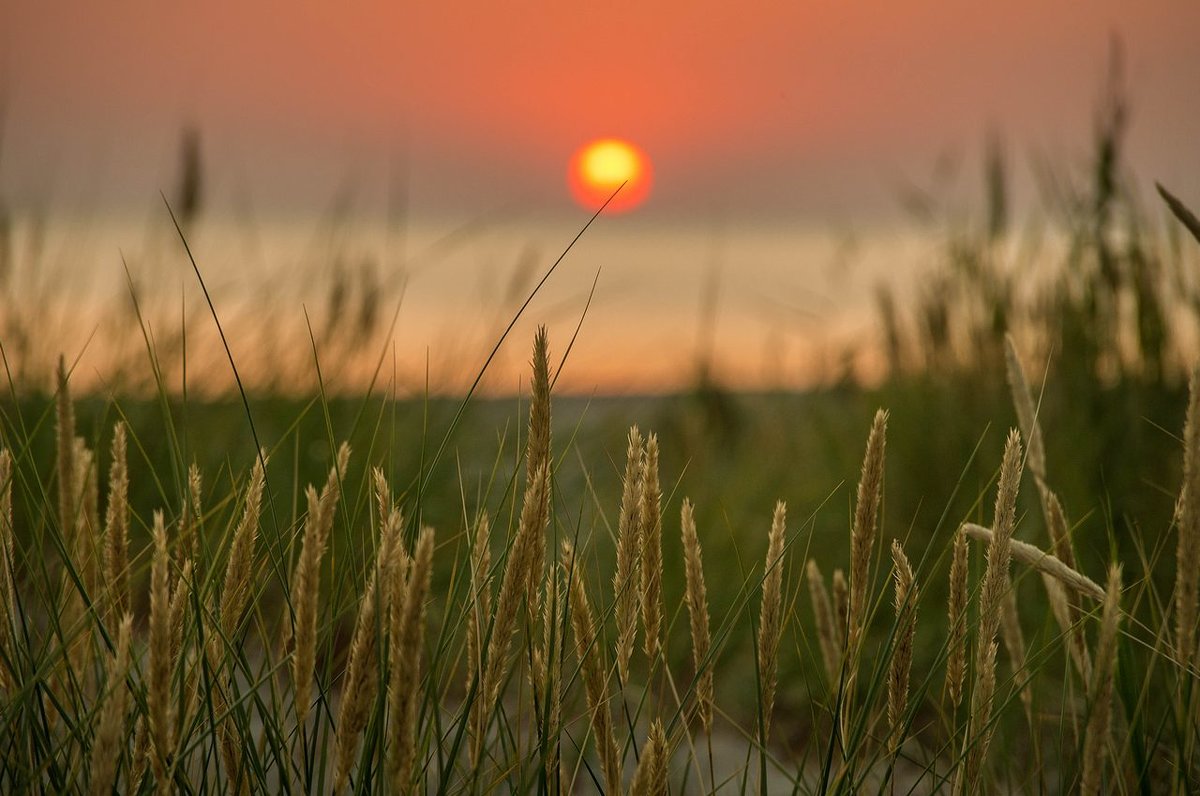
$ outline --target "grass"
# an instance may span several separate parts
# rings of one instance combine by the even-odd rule
[[[919,290],[908,318],[887,294],[881,302],[891,373],[877,389],[842,383],[802,394],[730,394],[708,378],[692,394],[653,399],[554,399],[548,335],[535,339],[530,402],[329,396],[317,354],[328,342],[310,327],[317,396],[309,400],[242,391],[239,402],[174,394],[163,386],[188,370],[187,345],[157,342],[142,323],[154,388],[140,398],[72,400],[67,366],[51,395],[25,390],[21,346],[0,351],[18,370],[0,407],[0,784],[4,792],[795,792],[1195,792],[1200,786],[1196,649],[1200,569],[1200,398],[1183,329],[1200,308],[1181,242],[1156,243],[1118,165],[1125,104],[1111,85],[1100,110],[1092,171],[1082,183],[1049,179],[1070,240],[1061,269],[1032,293],[1005,261],[1007,226],[1003,154],[990,147],[984,222],[948,235],[944,268]],[[1166,209],[1200,242],[1200,227],[1183,202],[1160,185]]]
[[[1174,570],[1173,549],[1190,562],[1200,530],[1192,480],[1200,470],[1200,433],[1184,434],[1181,500],[1169,532],[1143,532],[1135,521],[1109,525],[1108,568],[1085,554],[1067,564],[1055,539],[1041,535],[1038,508],[1057,487],[1058,431],[1037,414],[1008,437],[995,510],[1005,534],[990,533],[998,456],[983,465],[979,489],[955,489],[932,533],[895,520],[893,495],[906,493],[911,451],[896,464],[898,429],[929,416],[896,409],[876,417],[857,495],[845,516],[831,508],[842,499],[780,502],[756,501],[724,529],[710,507],[735,494],[676,464],[669,436],[624,439],[604,451],[583,422],[551,424],[545,340],[538,340],[528,434],[497,433],[490,471],[425,472],[426,481],[448,480],[457,494],[421,487],[420,459],[394,460],[385,402],[362,414],[369,429],[335,465],[327,431],[341,432],[348,412],[324,405],[311,445],[324,449],[328,469],[305,491],[302,421],[283,433],[264,426],[266,470],[244,444],[222,451],[223,466],[201,465],[203,484],[145,455],[164,439],[127,411],[111,432],[101,431],[122,407],[72,404],[65,371],[54,408],[11,403],[3,427],[4,574],[15,585],[3,603],[0,785],[8,790],[234,792],[346,790],[354,792],[615,791],[908,791],[999,789],[1186,791],[1196,783],[1195,567]],[[956,700],[943,684],[953,645],[945,599],[959,526],[974,521],[968,540],[967,693]],[[620,582],[637,591],[636,644],[618,677],[618,596],[612,585],[621,522],[643,548]],[[1011,590],[1025,635],[1019,658],[997,612]],[[850,589],[813,589],[811,579],[844,566]],[[1041,437],[1047,464],[1034,466],[1020,440]],[[128,426],[128,456],[100,454]],[[1087,650],[1091,670],[1075,663],[1078,642]],[[88,415],[90,444],[73,443]],[[1024,546],[1009,565],[1008,536]],[[1186,427],[1196,429],[1195,392]],[[207,441],[188,443],[199,460]]]

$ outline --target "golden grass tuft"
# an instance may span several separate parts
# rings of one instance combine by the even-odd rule
[[[389,578],[394,546],[399,544],[401,522],[399,514],[388,506],[388,512],[381,525],[379,546],[375,562],[361,598],[350,647],[349,659],[344,679],[335,740],[335,769],[333,791],[340,792],[348,782],[359,739],[368,722],[370,708],[376,696],[378,685],[377,669],[380,609],[386,613],[384,594]],[[382,591],[379,587],[380,583],[386,584]]]
[[[243,513],[233,536],[220,597],[219,613],[222,632],[226,639],[232,641],[250,596],[255,546],[258,531],[260,510],[265,481],[265,466],[267,459],[265,451],[260,453],[252,469],[250,480],[246,491]]]
[[[660,719],[655,719],[651,724],[646,743],[632,781],[630,791],[631,796],[665,796],[668,792],[668,771],[669,755],[664,728]]]
[[[685,498],[681,510],[681,530],[686,582],[685,597],[690,619],[696,699],[698,711],[705,732],[710,733],[712,728],[714,690],[712,662],[707,660],[711,647],[708,601],[702,561],[702,552],[695,525],[693,505]]]
[[[427,527],[421,530],[403,588],[391,605],[388,699],[390,713],[387,764],[388,777],[394,793],[404,793],[410,791],[416,754],[417,707],[421,681],[420,666],[424,635],[425,604],[430,584],[434,546],[434,531]],[[393,572],[391,577],[396,578],[398,573]]]
[[[339,450],[335,466],[331,468],[326,484],[319,496],[311,485],[306,492],[308,512],[305,522],[301,550],[292,579],[291,598],[293,618],[292,635],[295,645],[292,661],[293,683],[297,726],[305,726],[311,699],[311,689],[315,663],[320,570],[340,495],[340,483],[348,463],[350,448],[344,443]]]
[[[576,559],[574,549],[569,542],[563,542],[561,564],[570,589],[569,603],[576,653],[582,673],[593,734],[600,758],[607,792],[621,793],[622,770],[608,700],[605,672],[600,641],[595,626],[580,568]]]
[[[153,526],[153,552],[151,576],[149,629],[150,669],[147,703],[152,750],[152,766],[159,793],[170,793],[170,772],[174,746],[174,708],[171,696],[171,683],[173,671],[169,583],[169,557],[165,524],[162,511],[155,511]]]
[[[91,755],[91,774],[90,793],[94,796],[108,796],[113,790],[123,752],[128,742],[126,727],[129,699],[129,693],[125,681],[129,671],[132,624],[132,615],[125,613],[119,624],[115,654],[108,660],[106,684],[107,691],[101,703]]]
[[[105,578],[108,592],[109,616],[114,618],[124,616],[130,609],[129,570],[129,519],[128,496],[129,483],[127,463],[127,435],[124,421],[115,423],[112,442],[108,500],[104,533],[105,543]]]
[[[912,568],[899,540],[893,540],[891,551],[894,564],[894,604],[896,623],[892,654],[888,672],[888,697],[889,747],[894,755],[898,754],[905,737],[906,723],[905,717],[908,701],[909,684],[916,628],[916,609],[918,593]]]
[[[509,652],[520,614],[529,608],[528,604],[521,605],[527,595],[531,571],[536,561],[536,549],[539,542],[544,542],[545,525],[548,519],[544,509],[548,502],[549,482],[549,471],[544,467],[539,469],[525,496],[517,531],[509,551],[496,602],[496,606],[482,682],[476,698],[485,701],[481,724],[474,729],[473,759],[477,761],[486,731],[486,721],[499,696],[500,688],[507,672]]]
[[[995,508],[994,532],[987,550],[987,563],[980,593],[980,622],[977,644],[974,685],[971,695],[971,710],[968,731],[963,740],[965,763],[958,772],[954,791],[962,794],[975,793],[978,789],[983,765],[994,727],[991,721],[995,687],[996,638],[1000,627],[1004,595],[1010,585],[1009,574],[1012,535],[1015,527],[1016,501],[1022,471],[1020,435],[1014,428],[1007,437],[1001,468]]]
[[[613,581],[617,635],[617,667],[621,684],[629,681],[629,666],[636,638],[639,597],[640,521],[644,442],[636,425],[629,430],[616,548],[616,569]]]
[[[767,744],[775,697],[778,666],[778,649],[782,631],[782,597],[783,555],[785,544],[786,522],[786,504],[780,500],[775,506],[772,525],[768,538],[768,549],[765,561],[758,635],[758,673],[761,695],[762,728],[760,742],[764,748]]]
[[[641,578],[640,601],[644,632],[644,651],[651,662],[657,656],[661,645],[661,627],[663,614],[662,577],[662,539],[661,494],[659,475],[659,446],[657,436],[653,433],[647,438],[641,491],[640,530],[640,560]]]
[[[952,704],[957,707],[961,704],[966,671],[967,637],[967,613],[969,592],[968,575],[968,558],[969,550],[965,533],[958,531],[954,538],[950,574],[948,610],[949,620],[949,633],[945,688]]]

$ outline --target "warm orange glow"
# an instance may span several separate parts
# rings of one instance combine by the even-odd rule
[[[605,212],[624,212],[639,206],[648,195],[652,179],[652,169],[649,159],[641,149],[626,141],[611,138],[594,141],[579,149],[570,161],[568,178],[573,195],[580,204],[591,210],[598,209],[624,183],[626,184],[608,206]]]

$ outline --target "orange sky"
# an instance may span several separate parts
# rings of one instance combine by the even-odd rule
[[[1130,156],[1138,172],[1184,185],[1200,183],[1200,45],[1200,3],[1104,1],[973,3],[921,0],[900,3],[790,2],[345,2],[2,2],[0,9],[0,59],[8,107],[0,166],[0,187],[20,202],[59,197],[153,196],[171,176],[178,128],[189,119],[200,123],[212,168],[230,173],[231,190],[251,191],[267,204],[309,195],[319,207],[345,182],[368,181],[402,157],[411,178],[413,205],[470,213],[508,203],[565,205],[569,200],[561,172],[572,151],[587,138],[613,134],[635,140],[654,157],[658,212],[688,212],[867,213],[890,201],[888,182],[901,174],[924,179],[943,150],[973,153],[988,126],[996,123],[1023,149],[1075,152],[1083,149],[1111,32],[1121,33],[1135,115]]]

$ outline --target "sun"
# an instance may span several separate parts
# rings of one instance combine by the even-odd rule
[[[652,180],[652,168],[649,158],[639,147],[627,141],[614,138],[594,140],[580,148],[571,159],[568,170],[568,180],[574,198],[587,209],[597,210],[624,182],[624,186],[608,205],[605,212],[626,212],[638,206],[647,198]]]

